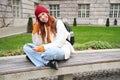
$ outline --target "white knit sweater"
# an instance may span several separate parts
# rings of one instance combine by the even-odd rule
[[[70,35],[68,31],[66,29],[62,21],[61,20],[57,20],[56,26],[57,32],[56,37],[53,37],[55,36],[51,33],[50,35],[51,43],[47,43],[47,37],[45,37],[45,44],[44,45],[42,44],[42,40],[41,36],[36,33],[37,34],[32,34],[32,40],[34,44],[38,45],[43,45],[46,51],[47,48],[51,48],[49,47],[54,46],[62,48],[65,54],[65,59],[68,59],[69,58],[71,53],[75,51],[74,50],[71,44],[67,41],[66,40],[67,38],[70,39]]]

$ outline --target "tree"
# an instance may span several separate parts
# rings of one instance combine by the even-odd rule
[[[2,16],[1,20],[2,18],[2,23],[3,23],[0,27],[0,28],[7,27],[14,21],[14,19],[12,11],[12,6],[10,2],[9,1],[5,4],[7,5],[3,4],[0,5],[1,9],[1,18]],[[12,16],[9,20],[8,17],[10,16],[7,16],[8,12],[10,13],[10,11]]]

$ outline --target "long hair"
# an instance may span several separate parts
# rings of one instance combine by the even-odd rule
[[[51,31],[54,35],[55,37],[56,35],[56,31],[57,33],[56,28],[56,23],[55,18],[48,13],[47,12],[48,18],[48,22],[46,23],[42,22],[38,19],[37,18],[39,25],[39,29],[41,33],[40,34],[42,38],[42,41],[45,41],[46,32],[45,31],[45,27],[44,27],[46,24],[46,27],[50,27],[50,33]],[[38,33],[39,35],[39,30]]]

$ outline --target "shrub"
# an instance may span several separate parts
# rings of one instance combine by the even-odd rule
[[[28,23],[27,26],[27,33],[32,33],[33,27],[33,22],[32,17],[29,17]]]
[[[105,49],[112,48],[112,47],[108,42],[104,41],[91,41],[84,44],[89,48],[96,49]]]
[[[109,24],[109,18],[107,18],[106,23],[106,27],[109,27],[110,22]]]
[[[87,42],[83,44],[75,44],[74,47],[76,50],[81,50],[90,49],[88,48],[93,49],[109,49],[113,47],[107,42],[105,41],[89,41],[91,42]]]
[[[76,18],[74,18],[73,26],[77,26]]]
[[[117,25],[117,19],[114,20],[114,25]]]
[[[76,43],[72,46],[76,49],[74,50],[86,50],[87,48],[88,47],[84,44],[80,44]]]

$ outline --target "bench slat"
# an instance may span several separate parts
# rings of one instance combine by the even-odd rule
[[[114,54],[112,51],[108,51],[108,52],[103,51],[101,52],[94,52],[90,53],[92,52],[80,53],[76,53],[72,54],[71,58],[69,60],[65,61],[60,61],[59,63],[59,67],[64,67],[76,65],[83,65],[97,63],[109,62],[116,61],[120,61],[120,51],[116,51]],[[36,67],[30,62],[25,58],[25,55],[21,57],[15,57],[17,56],[12,57],[8,58],[10,57],[6,58],[4,57],[5,58],[0,58],[0,74],[5,74],[19,72],[34,70],[41,69],[45,69],[49,67],[44,67],[40,68]]]

